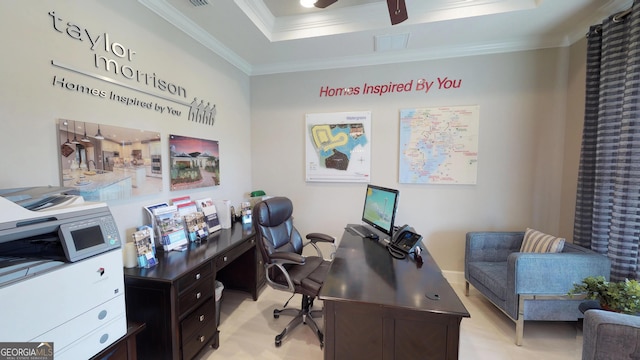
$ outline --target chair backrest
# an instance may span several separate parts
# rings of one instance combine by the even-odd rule
[[[303,245],[302,239],[299,233],[293,225],[293,206],[291,200],[285,197],[274,197],[262,201],[256,204],[252,212],[252,220],[258,241],[258,245],[265,263],[271,263],[270,255],[276,252],[294,252],[300,254],[302,253]]]

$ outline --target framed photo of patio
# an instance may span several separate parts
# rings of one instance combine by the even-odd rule
[[[170,161],[170,191],[215,186],[220,185],[219,158],[219,145],[218,141],[177,135],[169,135]]]

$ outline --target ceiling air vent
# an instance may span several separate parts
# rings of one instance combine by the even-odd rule
[[[374,36],[375,41],[374,44],[374,51],[379,52],[398,50],[406,49],[408,44],[409,37],[410,33],[401,33],[403,34],[383,35],[378,35]]]
[[[207,0],[190,0],[191,3],[195,6],[201,6],[209,4]]]

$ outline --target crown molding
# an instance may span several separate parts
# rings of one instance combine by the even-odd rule
[[[265,4],[263,0],[234,0],[235,3],[240,9],[269,40],[272,41],[271,34],[275,25],[276,19]]]
[[[542,40],[538,39],[518,39],[507,42],[497,43],[493,42],[481,43],[471,43],[417,50],[407,50],[395,52],[388,52],[369,55],[347,57],[300,62],[287,62],[254,66],[250,76],[266,75],[296,72],[325,70],[390,64],[432,60],[493,54],[525,51],[549,48],[565,47],[569,45],[564,37],[563,39]]]
[[[137,1],[162,18],[191,37],[198,42],[243,72],[248,75],[251,73],[252,69],[250,64],[204,30],[188,18],[178,11],[165,0],[139,0]]]
[[[276,17],[271,13],[262,0],[233,0],[236,4],[250,19],[269,41],[274,42],[345,33],[365,30],[388,25],[388,11],[385,3],[367,4],[336,10],[327,9],[302,15],[295,15]]]
[[[239,7],[271,42],[282,41],[377,29],[389,26],[389,16],[386,2],[370,3],[333,10],[329,8],[306,14],[275,17],[266,6],[263,0],[233,0]],[[540,0],[459,0],[431,1],[417,1],[412,4],[411,13],[418,15],[413,15],[406,21],[395,27],[470,17],[531,9],[539,5]]]

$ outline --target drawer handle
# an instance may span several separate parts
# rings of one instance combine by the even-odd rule
[[[195,279],[198,280],[201,278],[201,274],[199,273],[195,275]]]
[[[224,256],[223,259],[224,263],[225,262],[228,260],[227,256]]]
[[[199,320],[201,322],[203,322],[205,318],[205,315],[200,315]]]
[[[200,299],[201,297],[201,292],[198,292],[196,295],[196,299]]]
[[[201,343],[205,341],[205,336],[201,336],[198,338]]]

